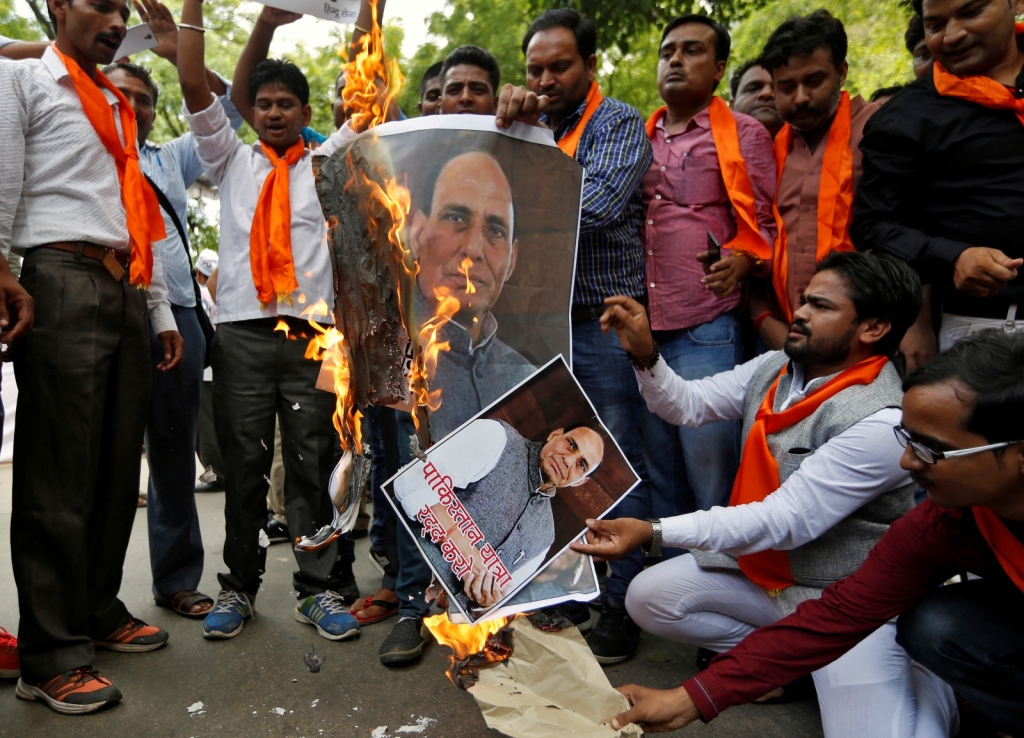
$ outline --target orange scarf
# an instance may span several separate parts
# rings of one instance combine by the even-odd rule
[[[821,262],[831,251],[853,251],[854,247],[849,236],[854,193],[853,180],[853,154],[851,146],[851,104],[849,94],[844,91],[841,95],[839,106],[830,128],[823,157],[817,208],[817,229],[816,262]],[[776,206],[775,214],[778,230],[778,236],[772,280],[779,306],[787,323],[792,321],[792,309],[788,295],[788,239],[783,219]],[[793,129],[787,123],[775,138],[775,154],[779,183],[781,183],[785,162],[791,147]]]
[[[283,158],[279,157],[273,149],[261,141],[261,148],[273,167],[264,181],[254,214],[250,236],[250,266],[259,301],[264,308],[275,299],[291,303],[290,294],[299,287],[295,275],[291,239],[291,217],[289,183],[289,167],[300,160],[305,150],[303,141],[300,137],[287,151]]]
[[[973,512],[976,523],[982,535],[993,551],[1005,572],[1017,587],[1024,593],[1024,546],[1007,528],[998,515],[988,508],[982,507],[972,507]]]
[[[712,134],[715,145],[721,173],[729,199],[736,212],[737,232],[735,238],[724,246],[733,252],[746,254],[758,261],[769,261],[772,257],[772,248],[760,233],[756,212],[756,202],[740,146],[736,121],[727,104],[720,97],[714,96],[708,109]],[[662,107],[653,113],[646,123],[646,131],[649,139],[653,140],[658,123],[666,113],[666,108]]]
[[[121,91],[117,89],[101,71],[97,70],[95,83],[81,68],[76,61],[63,54],[54,42],[52,49],[65,66],[81,102],[86,116],[106,149],[114,159],[126,213],[126,224],[130,239],[130,284],[146,288],[151,284],[153,263],[152,242],[167,238],[163,219],[157,198],[140,169],[137,147],[137,128],[134,110]],[[111,91],[117,97],[121,128],[126,143],[121,144],[111,105],[100,87]]]
[[[599,86],[596,82],[592,82],[585,99],[585,106],[581,117],[573,129],[558,140],[557,145],[563,152],[571,157],[575,158],[578,145],[587,124],[603,100]]]
[[[977,75],[963,77],[952,74],[945,70],[937,60],[933,64],[933,80],[939,95],[966,100],[992,109],[1013,110],[1021,124],[1024,125],[1024,98],[1018,99],[1007,87],[988,77]],[[1017,23],[1014,30],[1018,37],[1024,35],[1024,23]]]
[[[799,402],[778,413],[773,410],[778,385],[788,368],[783,368],[763,400],[747,437],[729,504],[733,506],[763,501],[781,486],[778,466],[767,442],[768,436],[795,425],[812,415],[823,403],[851,386],[870,384],[875,380],[889,360],[883,356],[874,356],[846,369]],[[740,556],[738,560],[740,568],[749,579],[774,595],[794,584],[786,551],[766,550],[753,554]]]

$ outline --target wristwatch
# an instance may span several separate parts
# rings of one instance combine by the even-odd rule
[[[660,519],[648,519],[652,526],[652,539],[649,547],[643,548],[645,556],[651,558],[660,558],[663,540],[663,531]]]

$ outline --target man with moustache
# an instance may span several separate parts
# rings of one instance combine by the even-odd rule
[[[779,176],[776,200],[779,236],[776,242],[770,290],[771,299],[750,307],[762,339],[769,349],[779,349],[784,345],[793,313],[799,306],[800,296],[814,274],[817,263],[834,250],[845,251],[854,249],[848,229],[852,218],[854,193],[861,173],[860,143],[864,126],[881,104],[869,103],[842,90],[848,70],[846,32],[841,22],[823,9],[804,16],[794,16],[779,26],[769,38],[760,57],[760,64],[772,73],[779,115],[786,124],[775,137],[775,153]]]
[[[881,249],[908,261],[931,286],[942,311],[937,344],[930,317],[922,315],[919,352],[924,360],[977,330],[992,327],[1011,332],[1024,330],[1018,306],[1024,302],[1024,280],[1019,273],[1024,261],[1024,57],[1024,24],[1016,24],[1011,0],[977,0],[966,4],[957,0],[918,0],[914,8],[923,15],[925,42],[934,59],[930,72],[911,84],[867,125],[861,147],[864,154],[864,174],[851,233],[858,248]]]
[[[500,83],[500,69],[496,58],[489,52],[479,47],[467,45],[455,49],[444,60],[440,74],[441,98],[440,113],[445,114],[463,114],[494,115],[497,99],[497,90]]]
[[[890,360],[921,304],[920,285],[915,273],[900,260],[852,252],[831,253],[818,266],[790,326],[784,352],[770,352],[727,372],[699,381],[682,381],[658,355],[642,306],[624,297],[611,298],[603,323],[644,368],[636,371],[648,407],[670,422],[695,426],[725,418],[743,418],[745,442],[729,506],[658,521],[589,521],[589,544],[572,546],[583,553],[612,558],[642,545],[653,553],[664,544],[691,551],[648,569],[632,582],[626,601],[631,615],[649,633],[720,652],[731,651],[747,635],[792,613],[801,602],[819,598],[824,587],[855,572],[892,523],[912,507],[915,484],[900,466],[901,450],[889,434],[900,419],[901,380]],[[912,661],[896,642],[896,627],[888,623],[845,656],[813,674],[825,735],[831,738],[949,736],[955,733],[953,691]],[[799,683],[777,681],[754,697],[779,701],[799,695]]]
[[[124,560],[136,512],[142,441],[152,384],[150,325],[160,344],[159,371],[173,370],[182,360],[183,343],[167,301],[159,253],[152,245],[167,236],[157,200],[139,168],[135,114],[128,100],[96,67],[110,63],[125,33],[129,7],[123,0],[106,2],[53,0],[48,4],[58,39],[38,60],[0,61],[0,255],[17,248],[24,256],[20,282],[35,301],[34,330],[17,346],[15,360],[20,396],[16,428],[11,551],[20,609],[19,644],[21,675],[16,696],[41,701],[62,714],[83,714],[119,702],[122,692],[93,668],[95,647],[128,652],[155,650],[166,644],[168,633],[134,618],[118,598]]]
[[[730,107],[736,112],[747,114],[762,123],[774,140],[784,123],[779,115],[776,100],[774,82],[771,74],[756,58],[740,66],[734,73],[730,81],[731,100]]]

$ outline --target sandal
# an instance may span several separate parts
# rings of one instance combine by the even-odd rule
[[[204,618],[213,609],[214,599],[196,590],[184,590],[176,593],[170,598],[154,595],[155,601],[158,606],[171,609],[181,616],[189,618]],[[198,612],[192,612],[191,607],[204,601],[210,603],[208,608]]]
[[[375,601],[372,595],[366,597],[359,607],[351,609],[350,612],[361,626],[379,622],[397,614],[399,606],[398,602],[392,602],[384,600]],[[361,616],[361,613],[371,607],[381,608],[383,612],[377,615],[367,616]]]

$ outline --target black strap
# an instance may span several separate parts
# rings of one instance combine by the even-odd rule
[[[154,192],[162,208],[170,217],[178,232],[182,245],[185,250],[189,265],[192,266],[191,254],[189,252],[187,239],[181,223],[173,207],[164,193],[148,175],[144,175]]]

